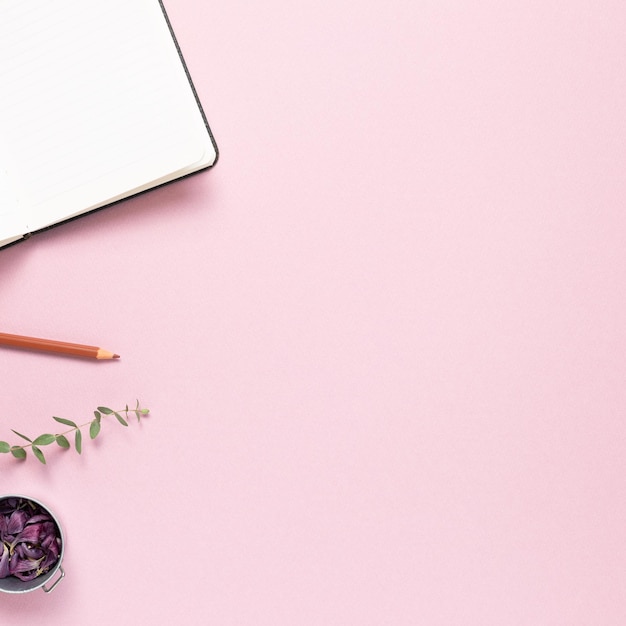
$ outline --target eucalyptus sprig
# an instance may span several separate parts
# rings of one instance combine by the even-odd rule
[[[135,408],[131,410],[127,404],[124,409],[114,410],[104,406],[100,406],[95,410],[93,419],[79,425],[74,421],[60,417],[52,417],[55,421],[71,428],[60,433],[45,433],[33,439],[15,430],[11,429],[13,433],[29,443],[18,445],[12,445],[4,441],[0,441],[0,453],[9,453],[18,459],[26,459],[27,451],[30,447],[33,454],[41,463],[46,464],[46,459],[41,447],[55,443],[63,449],[69,449],[71,445],[68,435],[73,438],[75,449],[79,455],[82,451],[82,428],[89,427],[89,438],[94,439],[99,435],[103,416],[113,415],[122,426],[128,427],[129,416],[134,415],[138,422],[149,413],[149,409],[141,409],[138,400]]]

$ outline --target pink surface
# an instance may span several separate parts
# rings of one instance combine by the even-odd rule
[[[0,440],[13,428],[33,435],[53,429],[51,415],[89,419],[93,407],[139,401],[153,413],[147,422],[124,429],[112,421],[81,456],[51,452],[48,466],[0,457],[0,492],[26,493],[49,504],[62,520],[67,537],[64,580],[54,592],[0,597],[1,625],[32,623],[69,626],[125,624],[309,625],[622,626],[626,623],[626,507],[624,495],[626,419],[625,147],[626,143],[626,8],[623,2],[570,0],[330,2],[305,3],[174,0],[165,2],[222,154],[216,169],[72,223],[0,252],[0,330],[97,344],[122,354],[120,362],[94,363],[8,350],[0,352]]]

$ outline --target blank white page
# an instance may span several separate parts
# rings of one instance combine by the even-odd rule
[[[214,160],[213,146],[158,1],[151,0],[0,0],[0,202],[13,203],[10,220],[5,209],[0,209],[0,219],[14,230],[19,220],[23,232],[29,232],[102,205],[173,176],[177,172]],[[14,235],[1,226],[0,239]]]
[[[24,233],[23,226],[23,216],[20,210],[18,199],[7,171],[7,165],[0,158],[0,244],[9,243],[7,241],[22,235]],[[4,144],[0,136],[0,147]]]

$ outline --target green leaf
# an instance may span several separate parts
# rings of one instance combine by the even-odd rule
[[[9,453],[11,448],[10,444],[6,442],[2,441],[0,441],[0,453]]]
[[[148,410],[150,409],[142,409],[141,412],[142,415],[148,415],[150,411]]]
[[[101,413],[98,411],[94,411],[95,421],[96,419],[99,423],[101,419]]]
[[[33,441],[33,445],[38,446],[42,446],[52,444],[56,439],[55,435],[51,434],[42,434]]]
[[[89,431],[91,439],[95,439],[99,433],[101,428],[100,421],[96,418],[91,422]]]
[[[32,440],[26,436],[12,429],[12,433],[13,431],[15,434],[29,442],[33,441]]]
[[[128,423],[119,413],[115,412],[114,414],[119,423],[123,425],[124,426],[128,426]]]
[[[33,453],[38,460],[43,464],[47,464],[43,453],[37,446],[33,445],[32,448]]]
[[[12,446],[11,449],[11,453],[15,458],[22,459],[26,458],[27,454],[25,449],[23,447],[19,446]]]
[[[80,430],[81,429],[77,429],[75,435],[75,447],[78,454],[81,454],[82,450],[82,434]]]
[[[97,410],[106,415],[111,414],[114,412],[113,410],[107,407],[97,407]]]
[[[78,428],[78,425],[74,422],[70,420],[64,418],[58,417],[53,417],[53,419],[62,424],[76,428]]]
[[[56,441],[59,446],[64,449],[66,449],[70,448],[70,444],[68,440],[64,435],[60,434],[61,435],[56,435]]]

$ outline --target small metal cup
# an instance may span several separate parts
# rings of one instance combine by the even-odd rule
[[[9,494],[11,495],[0,495],[0,502],[11,498],[15,498],[29,501],[38,506],[46,512],[57,526],[61,543],[59,557],[55,565],[50,568],[49,571],[29,581],[22,581],[14,576],[10,576],[5,578],[0,578],[0,591],[7,593],[23,593],[32,591],[41,588],[47,593],[52,591],[64,577],[65,573],[61,565],[64,553],[65,542],[62,528],[57,518],[50,510],[47,506],[34,498],[26,496]],[[51,584],[47,585],[57,573],[58,576]]]

